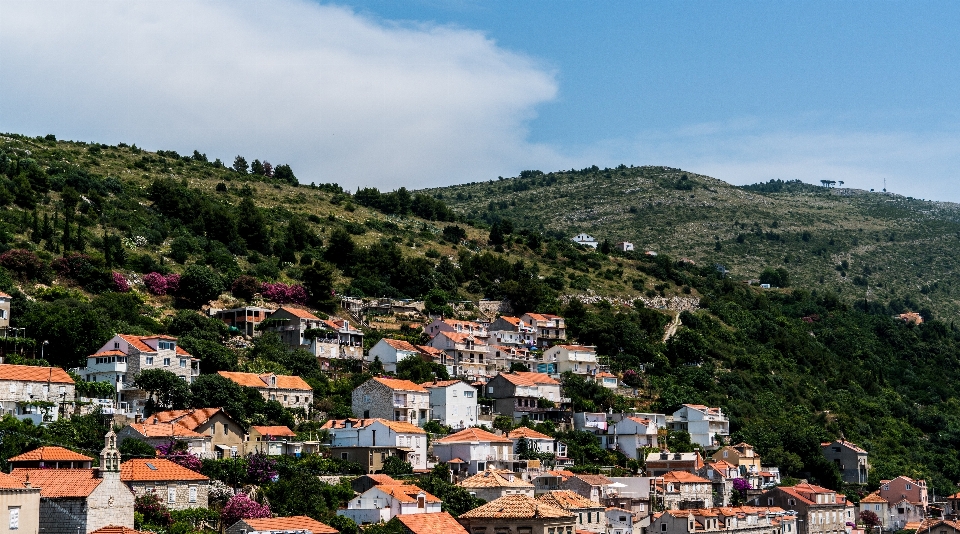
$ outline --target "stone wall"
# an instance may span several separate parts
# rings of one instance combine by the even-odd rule
[[[133,482],[127,484],[137,497],[147,494],[153,493],[157,495],[162,503],[172,510],[180,510],[192,508],[207,508],[209,496],[209,483],[205,481],[175,482]],[[196,502],[189,502],[190,486],[195,486],[197,490]],[[176,499],[172,502],[168,501],[168,490],[171,486],[176,488]]]
[[[103,473],[103,480],[87,499],[87,509],[86,532],[90,532],[109,525],[124,526],[132,529],[134,525],[134,495],[121,480],[118,472]],[[77,534],[75,530],[69,534]]]

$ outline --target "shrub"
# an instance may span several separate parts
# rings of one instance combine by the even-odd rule
[[[254,501],[244,494],[237,494],[228,500],[221,513],[221,519],[222,525],[232,525],[241,519],[260,518],[267,518],[272,516],[269,505],[261,505]]]
[[[136,513],[142,514],[144,523],[148,525],[159,526],[165,526],[170,524],[171,520],[170,514],[157,495],[152,492],[136,497],[134,509]]]
[[[179,288],[180,274],[170,274],[166,275],[156,272],[152,272],[143,276],[143,281],[148,291],[152,294],[160,296],[175,292]]]
[[[44,264],[35,253],[24,249],[14,249],[0,254],[0,265],[9,271],[16,273],[23,278],[30,279],[36,279],[44,267]]]
[[[122,293],[130,291],[130,287],[129,283],[124,276],[120,273],[114,271],[112,274],[114,290]]]
[[[289,285],[281,283],[265,283],[261,285],[261,292],[265,299],[282,304],[287,303],[306,304],[308,297],[306,290],[302,285],[297,284],[293,285]]]
[[[255,277],[247,275],[242,275],[235,280],[231,287],[231,291],[235,297],[248,301],[252,300],[254,295],[259,292],[261,288],[261,284]]]

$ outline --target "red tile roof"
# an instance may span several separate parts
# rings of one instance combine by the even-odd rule
[[[602,504],[598,502],[590,500],[571,490],[552,490],[537,497],[537,500],[565,510],[589,508],[605,508]]]
[[[251,428],[257,431],[260,435],[267,436],[296,437],[296,433],[286,426],[252,426]]]
[[[459,515],[460,519],[486,518],[509,519],[556,518],[569,518],[576,517],[572,513],[539,501],[531,497],[520,494],[509,494]]]
[[[603,486],[608,485],[613,483],[612,480],[602,475],[584,474],[578,474],[573,476],[585,482],[590,485],[595,486]]]
[[[383,377],[375,377],[372,379],[390,388],[391,389],[405,391],[426,392],[426,390],[420,385],[408,380],[395,379]]]
[[[468,340],[468,339],[473,341],[475,345],[484,345],[486,344],[482,339],[477,337],[473,334],[465,332],[449,332],[445,331],[439,333],[438,336],[441,335],[445,336],[457,343],[462,343]]]
[[[15,468],[10,474],[22,482],[27,482],[28,476],[32,487],[37,487],[41,489],[41,497],[52,498],[87,497],[98,487],[102,479],[95,476],[95,469],[51,469]]]
[[[110,349],[112,350],[103,351],[92,354],[90,357],[116,356],[127,356],[127,354],[119,350],[115,349]]]
[[[25,462],[48,461],[66,461],[91,462],[93,458],[77,453],[65,448],[57,446],[45,446],[24,453],[14,457],[9,458],[7,462]]]
[[[550,349],[557,347],[570,351],[585,352],[595,352],[595,348],[581,345],[555,345]]]
[[[62,369],[58,367],[46,367],[6,364],[0,364],[0,380],[35,382],[46,382],[55,383],[74,384],[74,380]]]
[[[460,380],[451,380],[439,381],[440,380],[432,382],[425,382],[420,385],[426,388],[443,388],[458,384],[463,382]]]
[[[211,436],[198,433],[184,426],[177,423],[160,423],[154,424],[135,423],[127,425],[141,435],[148,438],[176,437],[185,438],[208,438]]]
[[[435,357],[439,357],[445,354],[442,350],[430,346],[422,345],[417,345],[416,347],[418,351],[426,355]]]
[[[447,443],[470,442],[478,441],[481,442],[504,443],[513,443],[510,439],[500,436],[478,428],[469,428],[435,441],[433,443]]]
[[[122,526],[109,525],[91,532],[90,534],[149,534],[146,532],[140,531]]]
[[[701,477],[685,471],[672,471],[663,475],[663,480],[681,483],[710,483],[710,481]]]
[[[269,387],[270,378],[275,375],[268,374],[260,375],[253,373],[218,371],[218,374],[242,386],[256,388],[260,389]],[[276,375],[276,389],[282,389],[308,391],[312,391],[312,388],[301,378],[297,376]]]
[[[550,377],[544,373],[528,372],[514,372],[512,373],[501,373],[498,375],[515,385],[522,386],[551,385],[559,385],[558,381]]]
[[[423,494],[426,502],[435,503],[443,502],[439,498],[412,484],[401,483],[391,485],[389,484],[381,484],[374,487],[402,502],[416,502],[419,494]]]
[[[338,534],[339,531],[327,525],[305,516],[292,516],[290,517],[281,517],[257,519],[243,519],[242,521],[257,531],[292,530],[308,530],[315,534]]]
[[[0,472],[0,489],[25,489],[25,485],[21,480],[16,477]]]
[[[821,443],[821,447],[823,448],[831,446],[835,443],[848,448],[855,452],[862,453],[866,454],[868,452],[863,449],[859,447],[851,442],[844,440],[836,440],[832,442],[825,442]]]
[[[394,339],[383,338],[382,340],[394,349],[412,352],[419,352],[419,350],[413,345],[407,341]]]
[[[399,521],[413,534],[468,534],[455,518],[447,512],[441,512],[437,513],[403,514],[396,516]]]
[[[525,438],[530,439],[555,439],[527,427],[522,426],[510,431],[507,435],[508,438],[513,439]]]
[[[303,309],[296,308],[285,306],[275,311],[274,313],[281,311],[284,311],[294,316],[299,318],[304,319],[315,321],[320,321],[320,319],[308,311]]]
[[[144,352],[154,352],[154,349],[153,349],[141,341],[142,337],[138,336],[122,334],[117,335],[125,341],[130,345],[135,348],[139,351]]]
[[[411,433],[426,434],[424,430],[408,422],[402,421],[394,421],[378,418],[369,418],[365,419],[355,419],[329,420],[322,425],[321,429],[344,429],[348,421],[352,423],[352,428],[363,428],[373,423],[378,422],[399,433]]]
[[[222,411],[222,408],[202,408],[198,409],[168,410],[155,413],[146,419],[146,423],[164,423],[175,422],[191,430],[195,430],[202,425],[207,422],[217,413]]]
[[[197,481],[210,480],[205,476],[166,459],[154,458],[156,459],[131,459],[121,464],[121,479],[125,482],[164,481]]]

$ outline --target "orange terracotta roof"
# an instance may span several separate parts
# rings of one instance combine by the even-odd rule
[[[956,521],[939,519],[927,519],[922,521],[917,530],[917,534],[920,534],[926,532],[933,532],[935,527],[944,526],[951,527],[954,531],[960,531],[960,521]]]
[[[0,380],[35,382],[42,382],[74,384],[74,380],[62,369],[58,367],[45,367],[22,365],[4,364],[0,364]]]
[[[251,428],[255,430],[260,434],[264,436],[268,436],[295,437],[297,434],[286,426],[252,426]]]
[[[139,351],[144,352],[154,352],[156,351],[141,341],[142,337],[138,336],[123,334],[118,334],[118,338],[119,337],[125,341],[130,345]]]
[[[391,389],[405,391],[426,392],[426,390],[420,385],[408,380],[395,379],[382,377],[375,377],[372,379],[390,388]]]
[[[181,438],[210,438],[210,436],[198,433],[184,426],[177,423],[158,423],[154,424],[138,423],[133,423],[128,426],[141,435],[148,438],[176,437]]]
[[[0,292],[0,298],[12,298],[12,296],[4,292]]]
[[[569,518],[575,517],[573,513],[537,500],[528,496],[520,494],[511,494],[499,498],[459,515],[459,519],[476,519],[494,518],[498,519]]]
[[[559,385],[559,382],[551,378],[547,375],[543,373],[527,372],[515,372],[511,373],[500,373],[499,375],[514,385],[523,386],[552,385]]]
[[[402,502],[417,502],[418,495],[424,494],[426,502],[442,502],[440,499],[415,485],[401,483],[392,485],[386,484],[382,485],[378,485],[374,487]]]
[[[533,489],[534,485],[528,482],[508,471],[503,472],[495,470],[486,470],[469,477],[458,483],[459,486],[467,488],[495,488],[499,487],[514,488],[522,488]]]
[[[14,468],[10,475],[25,483],[28,477],[32,487],[37,487],[41,489],[41,497],[50,498],[87,497],[95,490],[103,479],[97,477],[94,469],[54,469]]]
[[[378,485],[391,485],[400,484],[403,483],[394,479],[388,475],[384,474],[369,474],[364,476],[374,481]]]
[[[447,512],[441,512],[437,513],[407,514],[396,515],[397,519],[413,534],[468,534],[455,518]]]
[[[260,375],[253,373],[218,371],[218,374],[242,386],[256,388],[260,389],[269,387],[270,378],[275,375],[268,374]],[[300,390],[305,391],[312,391],[312,388],[301,378],[297,376],[276,375],[276,389]]]
[[[837,440],[830,442],[825,442],[821,443],[821,447],[827,447],[831,446],[835,443],[848,448],[856,452],[861,453],[867,453],[867,451],[848,441],[844,440]]]
[[[515,326],[519,325],[522,322],[520,318],[516,317],[508,316],[502,316],[499,318]]]
[[[217,413],[222,411],[222,408],[201,408],[197,409],[169,410],[154,413],[146,419],[146,423],[164,423],[175,422],[191,430],[195,430],[200,426],[207,422]]]
[[[625,418],[628,419],[632,421],[645,426],[649,426],[652,422],[648,419],[641,418],[633,416],[629,416]]]
[[[522,426],[510,431],[507,435],[508,438],[513,439],[525,438],[530,439],[555,439],[551,437],[536,431],[527,427]]]
[[[616,378],[616,375],[613,374],[608,372],[600,372],[595,375],[595,377],[600,378],[612,378],[610,377]]]
[[[425,382],[420,385],[426,388],[443,388],[458,384],[463,382],[460,380],[444,380],[446,381]]]
[[[394,349],[412,352],[419,352],[417,348],[413,345],[407,341],[394,339],[383,338],[382,340]]]
[[[282,310],[298,318],[316,321],[320,321],[320,319],[308,311],[303,309],[296,308],[285,306],[280,308],[273,313],[275,313]]]
[[[263,518],[259,519],[242,519],[243,522],[257,531],[294,530],[306,530],[310,531],[314,534],[338,534],[339,531],[327,525],[305,516],[292,516],[288,517]]]
[[[402,421],[394,421],[378,418],[356,419],[346,419],[336,420],[332,419],[325,422],[321,427],[323,429],[342,429],[346,428],[346,422],[352,422],[351,428],[363,428],[372,424],[378,422],[399,433],[411,433],[426,434],[424,430],[408,422]]]
[[[166,459],[154,458],[156,459],[131,459],[121,464],[121,479],[125,482],[160,481],[195,481],[210,480],[205,476]]]
[[[601,503],[590,500],[571,490],[553,490],[536,497],[540,501],[565,510],[588,508],[604,508]]]
[[[440,333],[437,335],[442,335],[447,337],[457,343],[462,343],[468,340],[468,338],[473,341],[475,345],[485,345],[486,343],[481,339],[477,337],[473,334],[465,332],[449,332],[445,331]]]
[[[586,352],[595,352],[595,348],[581,345],[555,345],[550,349],[557,347],[565,349],[569,351]]]
[[[119,350],[115,349],[110,349],[112,350],[103,351],[92,354],[90,357],[118,356],[127,356],[127,354]]]
[[[500,436],[478,428],[469,428],[435,441],[433,443],[448,443],[471,442],[477,441],[480,442],[503,443],[513,443],[510,439]]]
[[[44,446],[8,459],[8,462],[25,462],[48,461],[68,461],[91,462],[93,458],[83,455],[62,447],[56,446]]]
[[[860,500],[861,503],[887,503],[887,500],[879,496],[879,492],[873,492],[868,495]]]
[[[90,534],[148,534],[147,532],[139,531],[123,526],[109,525],[91,532]]]
[[[8,474],[0,472],[0,489],[25,489],[24,483],[18,478]]]
[[[424,354],[431,356],[441,356],[445,353],[440,349],[425,345],[417,345],[416,347],[418,351]]]
[[[663,475],[663,480],[681,483],[708,483],[711,481],[685,471],[672,471]]]
[[[585,482],[590,485],[595,486],[601,486],[608,485],[613,483],[613,481],[606,477],[602,475],[584,474],[576,474],[575,477]]]

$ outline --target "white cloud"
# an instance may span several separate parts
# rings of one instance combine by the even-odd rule
[[[346,9],[299,0],[269,2],[3,2],[0,23],[0,129],[30,135],[54,133],[60,138],[116,143],[122,141],[153,149],[200,150],[229,162],[237,154],[291,165],[302,181],[338,182],[345,186],[418,187],[487,179],[500,174],[512,174],[536,161],[557,165],[564,160],[550,146],[528,143],[526,126],[538,105],[554,98],[558,88],[552,72],[527,57],[505,50],[480,32],[434,25],[406,26],[371,20]]]

